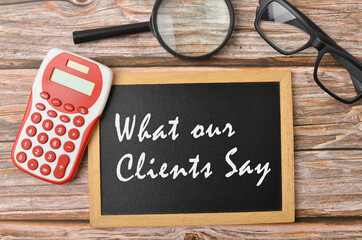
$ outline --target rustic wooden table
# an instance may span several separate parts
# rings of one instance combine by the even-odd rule
[[[257,0],[233,0],[236,17],[236,25],[232,38],[220,53],[208,60],[198,61],[187,61],[178,59],[167,53],[150,33],[116,38],[74,46],[71,36],[72,31],[76,30],[145,21],[149,19],[154,1],[142,0],[65,0],[55,1],[33,0],[0,0],[0,200],[0,238],[35,239],[92,239],[96,238],[149,239],[305,239],[313,238],[326,239],[362,239],[362,100],[350,106],[340,103],[330,97],[315,84],[312,75],[316,52],[313,48],[289,57],[280,55],[259,37],[253,26]],[[140,72],[157,71],[211,70],[261,67],[290,69],[293,74],[293,90],[295,151],[296,223],[288,224],[182,227],[125,228],[89,228],[89,217],[87,155],[83,158],[77,175],[70,183],[59,186],[43,182],[24,173],[15,167],[10,158],[10,151],[22,119],[36,72],[47,51],[52,47],[62,48],[92,58],[113,68],[114,72],[136,71]],[[362,0],[294,0],[290,1],[318,24],[340,44],[362,61]]]

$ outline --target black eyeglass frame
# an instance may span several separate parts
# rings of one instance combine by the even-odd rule
[[[346,59],[358,69],[362,72],[362,64],[349,53],[344,49],[340,46],[311,20],[295,7],[287,1],[283,0],[259,0],[259,6],[256,12],[256,16],[254,24],[255,28],[264,40],[276,50],[282,54],[287,55],[291,55],[297,53],[306,49],[310,47],[315,47],[318,51],[318,56],[315,64],[314,73],[314,79],[317,84],[326,92],[331,96],[339,101],[344,102],[342,103],[350,104],[355,102],[362,98],[362,91],[358,93],[356,97],[350,99],[346,99],[342,98],[335,94],[326,87],[321,83],[318,77],[318,70],[320,62],[324,55],[328,52],[332,54],[335,58],[339,56]],[[309,41],[305,44],[299,48],[293,51],[285,51],[281,49],[270,40],[263,32],[260,27],[260,21],[263,15],[267,8],[273,1],[281,5],[289,11],[299,21],[303,24],[303,29],[299,26],[295,26],[306,32],[310,37]],[[355,70],[350,66],[344,66],[349,72],[353,72]]]

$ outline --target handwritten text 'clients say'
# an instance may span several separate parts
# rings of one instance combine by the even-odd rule
[[[144,164],[146,160],[146,153],[142,152],[139,157],[137,163],[134,163],[134,159],[132,153],[128,153],[122,156],[118,162],[116,169],[116,173],[119,180],[123,182],[128,182],[135,178],[142,179],[149,177],[153,179],[158,178],[166,178],[170,177],[175,179],[181,176],[189,176],[193,178],[202,177],[207,178],[212,177],[213,171],[211,162],[207,162],[203,167],[199,167],[200,159],[199,155],[188,159],[190,167],[186,169],[177,165],[170,167],[165,161],[158,170],[148,169],[144,169]],[[149,113],[144,117],[139,126],[136,126],[137,120],[136,114],[132,118],[126,117],[122,122],[120,114],[115,113],[115,127],[119,142],[131,140],[133,137],[138,139],[139,142],[148,141],[155,141],[169,138],[175,142],[179,136],[177,130],[180,119],[178,117],[168,121],[168,126],[161,125],[153,132],[149,132],[147,128],[151,120],[151,114]],[[257,183],[256,181],[256,186],[260,186],[270,171],[269,162],[266,162],[263,167],[259,162],[253,169],[251,166],[251,160],[247,160],[238,168],[232,157],[239,149],[235,146],[226,153],[224,160],[230,170],[224,173],[226,178],[230,178],[234,175],[242,177],[245,174],[254,174],[261,175]],[[222,127],[217,127],[212,124],[205,126],[198,124],[194,127],[190,133],[194,139],[211,138],[219,136],[224,136],[230,138],[237,133],[233,129],[232,124],[227,123]],[[149,160],[150,165],[155,164],[155,157]],[[134,164],[136,164],[136,169],[132,171]],[[127,174],[122,170],[127,169]]]

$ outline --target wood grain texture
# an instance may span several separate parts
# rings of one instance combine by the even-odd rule
[[[249,66],[264,65],[289,65],[308,66],[313,65],[315,61],[316,51],[312,48],[291,57],[282,56],[269,46],[256,32],[253,25],[258,1],[232,0],[236,17],[233,35],[228,44],[210,61],[193,62],[181,60],[174,58],[160,46],[151,33],[144,33],[120,37],[77,45],[72,44],[72,31],[131,23],[141,22],[149,20],[154,1],[142,0],[100,0],[83,7],[77,6],[66,1],[34,1],[30,3],[0,6],[0,57],[5,60],[0,62],[0,68],[37,68],[48,50],[54,47],[63,48],[100,61],[111,66],[125,66],[131,64],[135,66],[144,66],[149,64],[154,66],[167,65],[192,65],[196,64],[209,65],[245,65]],[[338,1],[326,0],[316,2],[312,0],[293,0],[290,1],[314,21],[344,48],[361,60],[362,56],[362,14],[362,1],[348,0]],[[129,61],[129,57],[135,58],[139,61]],[[149,59],[155,56],[159,59]],[[4,4],[10,0],[3,0]]]
[[[339,220],[317,219],[318,220],[303,219],[295,223],[291,224],[247,225],[225,226],[182,227],[159,227],[137,228],[90,228],[88,222],[0,222],[0,238],[9,239],[45,239],[49,240],[56,239],[146,239],[164,240],[169,239],[184,240],[191,240],[226,239],[230,240],[239,239],[296,239],[300,240],[309,239],[347,239],[356,240],[362,238],[362,227],[360,219],[347,219],[343,221]]]

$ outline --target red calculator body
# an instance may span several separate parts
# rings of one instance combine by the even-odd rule
[[[22,123],[12,149],[12,160],[18,168],[40,179],[57,184],[64,184],[73,178],[75,174],[92,131],[106,104],[112,83],[113,73],[108,67],[94,61],[69,52],[58,49],[52,49],[48,53],[41,65],[36,77]]]

